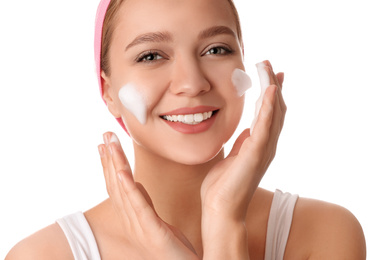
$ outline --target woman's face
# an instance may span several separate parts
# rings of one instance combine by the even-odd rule
[[[225,0],[163,0],[128,0],[120,7],[109,53],[111,72],[108,78],[103,73],[105,98],[112,113],[117,117],[121,117],[134,141],[135,145],[164,158],[181,163],[191,165],[207,162],[219,153],[238,125],[243,109],[244,97],[238,96],[230,78],[236,68],[243,69],[242,53],[237,36],[235,19],[229,3]],[[118,96],[121,89],[130,83],[141,94],[146,105],[146,120],[143,124],[124,105]],[[211,118],[195,124],[187,124],[179,122],[171,122],[165,119],[174,119],[180,115],[189,122],[193,114],[198,121],[202,119],[198,114],[209,116],[208,112],[213,112]]]

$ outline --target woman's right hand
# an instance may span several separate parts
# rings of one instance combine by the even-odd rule
[[[107,190],[115,210],[120,218],[124,229],[127,234],[127,238],[130,244],[136,249],[140,259],[176,259],[180,260],[187,259],[199,259],[192,245],[178,229],[166,223],[159,217],[155,211],[151,200],[148,194],[141,184],[134,181],[129,163],[123,151],[118,139],[114,133],[105,133],[104,138],[105,143],[98,146],[105,178]]]

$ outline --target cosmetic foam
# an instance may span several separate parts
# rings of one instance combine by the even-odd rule
[[[238,68],[234,70],[232,74],[232,82],[235,88],[236,88],[237,94],[239,97],[243,96],[248,89],[251,88],[252,84],[252,82],[249,76],[246,72]]]
[[[120,89],[118,96],[125,108],[134,115],[141,124],[145,124],[146,122],[146,117],[147,107],[145,99],[142,94],[138,91],[136,86],[132,83],[128,83]]]
[[[250,133],[252,134],[254,126],[257,121],[259,114],[263,101],[264,95],[267,89],[270,85],[270,79],[268,73],[265,69],[265,65],[266,66],[263,62],[256,64],[257,69],[260,82],[261,92],[260,96],[256,103],[255,114],[255,116],[250,129]]]

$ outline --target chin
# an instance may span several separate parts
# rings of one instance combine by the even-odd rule
[[[153,151],[157,156],[163,158],[172,162],[184,165],[192,166],[204,164],[209,162],[215,158],[222,153],[223,158],[223,143],[218,144],[209,142],[203,145],[199,145],[199,141],[198,143],[188,143],[185,145],[168,145],[160,146],[160,149]]]
[[[223,147],[220,147],[220,149],[216,151],[215,150],[213,151],[197,153],[194,152],[184,153],[181,152],[180,155],[174,157],[173,160],[174,161],[178,163],[190,166],[193,166],[205,164],[211,161],[221,153],[223,157]]]

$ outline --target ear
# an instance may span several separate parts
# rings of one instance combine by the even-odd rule
[[[114,98],[113,99],[114,92],[112,87],[110,78],[102,71],[101,74],[101,82],[102,86],[103,96],[102,96],[111,114],[116,118],[121,118],[121,114],[119,111],[118,106],[115,100],[119,100]]]

